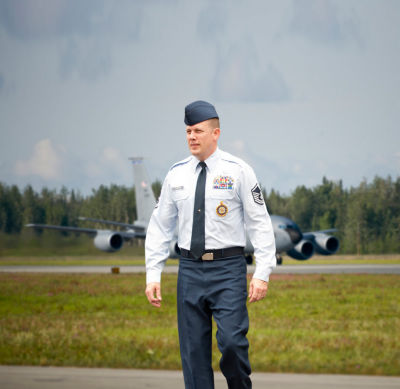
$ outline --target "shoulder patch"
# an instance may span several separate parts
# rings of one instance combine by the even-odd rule
[[[264,205],[264,201],[263,197],[262,192],[258,184],[256,184],[251,190],[251,191],[253,198],[254,202],[260,205]]]

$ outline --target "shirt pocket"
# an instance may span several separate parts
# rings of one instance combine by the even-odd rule
[[[211,214],[212,215],[211,219],[218,222],[220,224],[230,223],[237,207],[237,202],[235,198],[235,190],[219,189],[214,189],[209,193],[207,203],[208,209],[212,211]]]
[[[178,202],[183,201],[188,199],[189,195],[189,191],[184,187],[178,187],[176,188],[172,188],[171,191],[171,195],[172,199],[174,202]]]

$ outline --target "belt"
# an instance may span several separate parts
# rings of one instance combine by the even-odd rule
[[[205,250],[205,253],[198,259],[201,260],[216,260],[239,255],[244,255],[244,248],[242,247],[229,247],[229,248],[210,250]],[[185,258],[194,259],[195,259],[191,252],[188,250],[181,248],[180,249],[180,255]]]

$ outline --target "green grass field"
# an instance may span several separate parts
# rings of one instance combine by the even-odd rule
[[[26,256],[20,257],[0,257],[0,266],[44,266],[100,266],[121,266],[144,265],[145,261],[144,255],[118,256],[111,254],[108,256],[101,255],[94,255],[74,256],[62,255],[58,256],[56,255],[44,257],[38,257],[34,256],[30,257]],[[179,263],[176,261],[169,261],[170,264]]]
[[[176,320],[176,275],[164,274],[163,279],[163,307],[157,310],[148,304],[144,292],[145,274],[95,275],[38,274],[0,273],[0,364],[9,364],[174,369],[180,369],[180,364]],[[284,372],[400,375],[400,275],[272,275],[267,299],[249,306],[250,324],[250,357],[254,371]],[[214,341],[213,350],[213,367],[218,368],[219,352]]]

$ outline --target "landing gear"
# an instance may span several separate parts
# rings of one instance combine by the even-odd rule
[[[250,265],[253,263],[253,259],[252,255],[247,255],[246,257],[245,255],[246,262],[249,266]]]
[[[282,256],[280,254],[276,254],[276,259],[277,265],[282,265],[283,259],[282,261]]]

